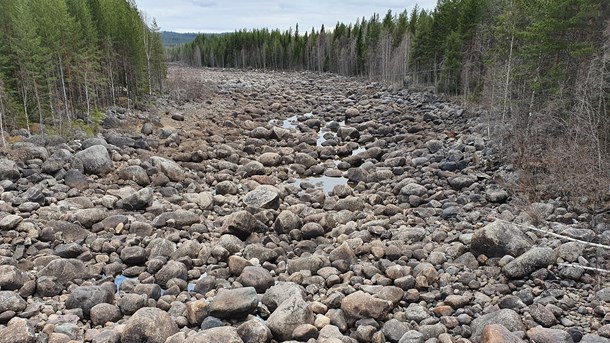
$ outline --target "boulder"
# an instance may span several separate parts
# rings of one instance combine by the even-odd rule
[[[77,153],[76,153],[75,157],[81,161],[83,165],[84,171],[89,174],[103,175],[107,174],[113,170],[113,163],[111,159],[105,146],[101,145],[94,145],[90,147]]]
[[[367,318],[372,318],[378,320],[383,320],[392,308],[392,302],[380,299],[361,291],[357,291],[343,298],[341,304],[341,308],[347,317],[356,320]]]
[[[176,162],[162,157],[156,156],[152,156],[150,159],[152,165],[169,178],[172,182],[178,182],[182,181],[186,178],[186,174],[183,168],[179,166]]]
[[[314,324],[314,315],[308,303],[299,296],[294,294],[293,296],[281,303],[277,309],[270,315],[267,321],[267,325],[273,334],[274,338],[278,341],[285,341],[293,339],[292,334],[295,328],[302,324]]]
[[[139,343],[143,342],[152,343],[165,343],[166,339],[178,332],[178,328],[168,313],[158,308],[148,307],[140,309],[136,312],[126,321],[125,326],[121,335],[121,343]]]
[[[15,181],[20,178],[20,173],[14,161],[7,159],[0,159],[0,180],[10,180]]]
[[[255,311],[258,304],[258,300],[256,290],[254,287],[243,287],[245,288],[229,289],[220,289],[209,305],[209,314],[219,318],[241,318]]]
[[[84,315],[88,317],[90,314],[90,310],[96,305],[103,303],[112,304],[114,301],[114,294],[101,286],[79,286],[72,291],[66,300],[65,305],[67,309],[71,309],[78,308],[82,309]]]
[[[551,247],[537,247],[530,250],[511,261],[503,267],[502,272],[507,276],[511,278],[520,278],[529,275],[538,269],[543,268],[556,263],[556,253]]]
[[[483,254],[489,257],[502,257],[506,255],[510,255],[516,257],[529,250],[533,246],[533,242],[518,226],[499,220],[497,220],[476,231],[473,235],[471,241],[471,251],[475,254]]]
[[[497,324],[503,326],[511,332],[518,331],[525,331],[525,328],[521,320],[521,316],[513,310],[509,309],[504,309],[483,315],[473,320],[470,326],[472,331],[471,340],[474,343],[480,342],[482,334],[486,326],[493,324]]]

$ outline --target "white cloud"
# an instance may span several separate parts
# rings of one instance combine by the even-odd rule
[[[389,8],[394,13],[399,13],[406,9],[410,11],[417,1],[411,0],[382,0],[378,1],[362,0],[317,0],[305,1],[281,0],[136,0],[139,9],[156,19],[162,30],[182,32],[230,32],[240,29],[265,28],[286,30],[298,23],[301,30],[310,30],[313,26],[318,30],[323,23],[327,27],[334,27],[337,22],[354,23],[356,19],[364,17],[368,18],[374,13],[385,14]],[[417,2],[420,8],[431,9],[435,6],[437,0],[422,0]]]

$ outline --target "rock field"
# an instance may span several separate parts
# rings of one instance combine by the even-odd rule
[[[190,80],[215,85],[206,100],[179,102],[161,97],[146,111],[117,108],[108,112],[99,136],[71,140],[16,131],[0,162],[0,343],[69,342],[118,343],[265,342],[297,341],[304,342],[417,343],[610,342],[610,294],[605,273],[582,268],[606,268],[607,250],[583,242],[610,243],[610,223],[605,215],[566,205],[560,199],[527,205],[510,185],[516,172],[504,164],[487,127],[458,106],[430,94],[390,88],[357,79],[318,74],[189,69]],[[565,238],[530,229],[532,224]]]

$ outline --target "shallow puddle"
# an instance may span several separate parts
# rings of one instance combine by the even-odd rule
[[[325,194],[330,193],[336,185],[345,185],[348,183],[348,179],[344,177],[314,176],[316,177],[311,177],[299,179],[295,180],[295,186],[300,187],[300,183],[307,182],[313,184],[317,188],[322,188]]]

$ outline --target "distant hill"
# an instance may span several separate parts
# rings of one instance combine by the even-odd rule
[[[191,42],[194,41],[198,34],[199,33],[181,33],[166,31],[161,31],[162,42],[163,46],[168,47]]]

